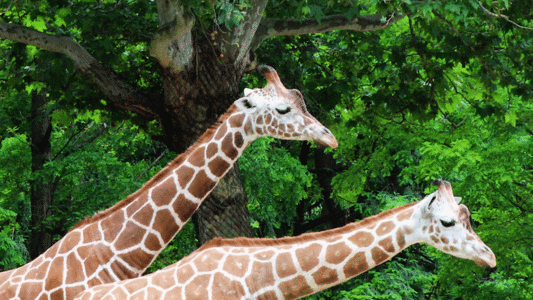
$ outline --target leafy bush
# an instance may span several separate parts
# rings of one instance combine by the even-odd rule
[[[23,239],[19,237],[15,237],[16,233],[20,226],[15,221],[16,213],[12,211],[4,209],[0,207],[0,224],[2,229],[0,232],[0,271],[12,269],[25,264],[24,252],[25,254],[27,252],[22,243]],[[17,241],[13,240],[14,236]]]

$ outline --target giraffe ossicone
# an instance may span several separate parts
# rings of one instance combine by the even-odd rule
[[[76,300],[113,299],[227,299],[295,299],[318,292],[350,279],[386,261],[410,245],[417,243],[427,243],[442,251],[458,257],[474,260],[478,265],[496,267],[496,259],[491,249],[484,244],[471,227],[468,208],[458,203],[459,198],[455,198],[448,182],[437,180],[438,190],[419,201],[394,208],[356,223],[352,223],[340,228],[293,237],[270,239],[239,238],[226,240],[219,238],[214,239],[180,261],[154,273],[138,278],[94,287],[78,295]]]
[[[268,80],[265,88],[247,89],[244,97],[237,99],[225,114],[221,116],[216,124],[205,132],[194,145],[169,164],[140,189],[112,207],[80,222],[60,240],[38,258],[19,268],[0,273],[0,294],[3,299],[21,299],[25,300],[44,299],[73,299],[76,294],[93,286],[140,276],[189,219],[210,192],[233,165],[249,143],[258,137],[265,136],[295,140],[313,140],[322,145],[337,147],[337,142],[332,133],[311,115],[307,111],[300,91],[286,89],[273,68],[262,65],[259,69]]]

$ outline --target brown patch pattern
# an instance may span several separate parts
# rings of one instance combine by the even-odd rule
[[[148,191],[143,191],[145,192],[141,193],[136,201],[134,201],[127,205],[126,212],[127,216],[130,217],[139,210],[139,208],[145,204],[148,200]]]
[[[153,228],[154,230],[158,231],[166,244],[170,242],[170,241],[178,231],[180,228],[171,214],[169,210],[165,209],[157,212],[155,218],[160,221],[154,223]]]
[[[235,115],[234,115],[229,118],[228,121],[230,125],[230,127],[234,128],[238,128],[242,126],[244,120],[245,114],[243,113]]]
[[[147,231],[129,220],[124,229],[120,234],[117,241],[121,241],[115,243],[115,249],[119,251],[138,245],[142,240],[146,232]]]
[[[178,181],[181,188],[184,189],[186,186],[191,180],[195,172],[194,169],[191,168],[186,166],[181,166],[177,171],[176,173],[178,177]]]
[[[238,151],[233,145],[233,134],[229,133],[228,133],[221,143],[221,148],[225,155],[232,160],[236,159],[238,155]]]
[[[406,220],[410,218],[414,210],[412,209],[408,209],[400,213],[396,216],[396,218],[398,221],[402,221]]]
[[[350,278],[359,274],[369,269],[369,266],[366,260],[366,257],[364,252],[358,252],[346,263],[344,267],[344,271],[346,278]]]
[[[226,171],[230,168],[230,164],[219,156],[217,156],[207,164],[212,174],[218,177],[222,177]]]
[[[215,140],[219,140],[226,134],[227,128],[226,124],[224,122],[218,129],[216,134],[214,138]]]
[[[200,170],[196,175],[191,183],[188,190],[194,196],[200,199],[204,198],[209,191],[216,185],[216,182],[215,182],[210,179],[209,178],[204,170]]]
[[[77,246],[81,239],[81,235],[79,231],[74,231],[69,234],[61,241],[61,245],[58,252],[60,254],[66,253],[72,249],[76,246]]]
[[[150,282],[155,285],[159,287],[164,289],[168,289],[176,284],[176,283],[172,275],[172,273],[175,271],[171,269],[171,270],[160,271],[158,276],[154,276],[150,277]]]
[[[243,277],[248,268],[249,262],[250,264],[250,259],[245,255],[232,255],[227,257],[225,261],[222,269],[227,272],[235,276],[239,277]]]
[[[66,265],[68,266],[67,270],[66,281],[67,284],[70,284],[83,281],[84,277],[82,264],[81,263],[76,256],[74,252],[71,252],[67,257]]]
[[[149,265],[154,256],[153,255],[146,252],[139,248],[124,253],[116,255],[121,258],[125,261],[129,262],[129,265],[137,269],[143,269],[144,267]]]
[[[101,239],[102,237],[100,232],[98,228],[98,223],[94,223],[89,225],[83,229],[83,243],[90,243]]]
[[[218,145],[216,143],[212,142],[208,144],[206,151],[206,158],[210,159],[213,156],[218,152]]]
[[[396,239],[398,246],[402,249],[406,246],[405,237],[401,229],[396,232]]]
[[[322,247],[319,243],[314,243],[304,248],[300,248],[295,251],[296,256],[298,260],[299,265],[303,271],[309,271],[318,265],[319,261],[319,255]]]
[[[197,167],[201,167],[205,165],[205,147],[200,147],[194,151],[188,158],[189,163]]]
[[[214,279],[212,285],[212,290],[213,300],[217,300],[236,299],[238,295],[244,295],[244,288],[241,283],[237,281],[231,280],[222,274],[218,272],[214,274]]]
[[[211,249],[203,253],[194,259],[193,262],[199,272],[208,272],[216,270],[219,266],[219,264],[221,260],[224,255],[220,252],[219,251],[214,249]]]
[[[336,270],[323,266],[322,267],[312,274],[312,276],[317,284],[320,285],[331,284],[337,281],[338,281],[338,275],[336,271]]]
[[[390,253],[394,252],[394,246],[392,242],[392,237],[390,236],[388,237],[383,239],[378,242],[379,245],[388,252]]]
[[[162,300],[176,300],[176,296],[174,295],[181,295],[182,290],[181,286],[177,286],[167,292],[164,299]]]
[[[391,221],[385,221],[380,224],[376,230],[376,234],[379,236],[383,236],[387,234],[392,231],[395,227],[395,224]]]
[[[92,246],[84,246],[77,249],[79,255],[83,258],[90,258],[85,260],[85,269],[88,274],[93,274],[99,266],[108,263],[110,259],[114,254],[110,247],[100,244]],[[94,259],[89,256],[95,255],[98,259]]]
[[[131,271],[125,266],[121,263],[117,261],[115,261],[111,263],[111,268],[113,272],[119,279],[123,280],[136,277],[141,274],[137,274]]]
[[[334,244],[328,245],[326,249],[326,253],[325,258],[326,262],[334,264],[338,264],[345,260],[347,256],[351,253],[351,249],[347,246],[345,242],[341,241],[341,242]]]
[[[151,206],[148,203],[142,207],[138,212],[133,215],[133,219],[145,226],[149,226],[153,217],[153,212],[154,212]]]
[[[252,294],[258,291],[259,289],[271,286],[275,284],[275,279],[274,279],[272,267],[270,263],[264,263],[255,261],[252,266],[252,271],[250,275],[245,279],[246,286],[248,286],[250,291]]]
[[[182,284],[188,281],[191,277],[195,275],[195,272],[193,268],[189,265],[184,265],[177,269],[176,276],[178,280],[178,283]]]
[[[200,275],[196,277],[190,282],[190,283],[185,286],[185,294],[192,299],[208,299],[208,291],[209,279],[211,275]]]
[[[181,193],[175,201],[174,200],[173,206],[174,212],[177,213],[180,219],[183,222],[189,219],[196,210],[198,206],[198,204],[197,204],[192,201],[188,199],[182,194]]]
[[[266,250],[268,251],[264,251],[254,254],[253,257],[258,260],[268,260],[276,253],[272,250]]]
[[[279,254],[276,259],[275,266],[277,275],[281,278],[284,278],[294,274],[297,272],[294,263],[290,254],[290,253],[285,252]]]
[[[279,284],[279,288],[283,295],[285,299],[296,299],[301,297],[312,293],[313,291],[307,282],[304,276],[300,275],[288,281],[284,281]]]
[[[390,257],[389,256],[388,254],[387,254],[378,247],[375,247],[371,249],[371,252],[372,258],[376,264],[379,264],[383,262]]]
[[[348,240],[357,246],[362,248],[370,246],[373,242],[374,238],[371,233],[364,231],[358,231],[353,235],[348,238]]]
[[[234,142],[236,147],[238,148],[242,148],[244,144],[244,139],[243,135],[239,132],[236,132],[234,136],[235,136],[235,138]]]
[[[152,251],[156,251],[160,249],[161,249],[162,245],[160,244],[159,240],[155,234],[151,233],[149,233],[145,241],[145,244],[146,248]]]
[[[156,206],[168,205],[171,201],[177,194],[177,190],[176,185],[172,176],[171,176],[158,186],[153,189],[152,192],[151,197],[154,202]]]
[[[45,287],[43,287],[47,290],[51,290],[61,285],[63,281],[63,272],[64,266],[63,257],[57,257],[52,261],[48,274],[47,279],[45,282]]]

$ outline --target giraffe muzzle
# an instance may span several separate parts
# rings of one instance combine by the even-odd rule
[[[314,134],[312,134],[313,138],[314,141],[318,144],[322,146],[336,148],[338,147],[338,143],[335,137],[328,128],[327,128],[323,126],[320,128],[316,128],[316,130]]]
[[[483,244],[482,249],[477,250],[480,254],[474,259],[473,259],[476,264],[481,267],[489,266],[492,268],[496,267],[496,265],[497,265],[495,256],[491,249],[487,246]]]

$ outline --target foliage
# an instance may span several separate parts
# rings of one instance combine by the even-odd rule
[[[529,1],[409,1],[405,0],[353,2],[349,1],[278,1],[269,1],[264,17],[311,17],[321,21],[328,15],[340,13],[348,17],[379,12],[407,15],[399,23],[384,30],[359,32],[342,31],[274,38],[264,42],[256,53],[258,62],[276,66],[285,86],[302,90],[311,113],[335,132],[340,147],[334,152],[337,163],[331,196],[346,207],[350,217],[370,215],[430,192],[429,182],[438,176],[452,181],[454,191],[470,208],[476,232],[496,253],[498,269],[481,269],[472,262],[458,259],[429,248],[412,247],[391,261],[344,284],[315,296],[310,299],[423,299],[533,299],[531,225],[533,221],[532,124],[533,113],[532,84],[533,31],[524,28],[533,26]],[[158,123],[147,123],[127,113],[110,109],[102,95],[64,56],[3,40],[0,44],[2,55],[0,71],[0,220],[0,267],[9,268],[22,264],[26,258],[22,244],[27,233],[29,181],[57,180],[52,216],[45,225],[58,237],[82,218],[111,205],[139,187],[176,154],[168,153],[152,165],[166,148],[149,137],[161,133]],[[162,80],[154,60],[148,57],[148,43],[158,23],[154,2],[110,1],[19,1],[0,16],[4,21],[22,24],[44,32],[73,38],[105,65],[120,74],[126,83],[148,93],[159,93]],[[298,159],[302,147],[263,139],[252,144],[242,157],[240,164],[253,222],[260,237],[290,235],[296,219],[298,204],[310,202],[303,214],[309,216],[328,217],[312,163],[304,167]],[[44,92],[51,100],[46,110],[52,115],[52,158],[40,172],[31,172],[29,132],[34,121],[29,118],[30,91]],[[231,31],[241,20],[250,1],[207,1],[185,0],[204,27],[217,26]],[[154,264],[150,272],[174,262],[197,246],[192,224],[188,224]],[[261,86],[263,80],[252,76],[244,79],[243,85]]]
[[[425,270],[417,264],[418,260],[414,255],[410,255],[408,259],[397,257],[387,262],[383,265],[371,270],[336,287],[306,298],[312,300],[320,300],[329,299],[333,300],[364,299],[384,299],[391,300],[414,299],[425,299],[437,276]]]
[[[15,231],[19,229],[19,226],[14,219],[17,214],[12,211],[7,210],[0,207],[0,222],[2,230],[0,232],[0,271],[12,269],[22,265],[26,262],[25,255],[25,248],[22,243],[23,239],[21,237],[13,239],[15,235]]]
[[[307,167],[302,165],[296,158],[292,157],[287,149],[276,147],[274,139],[265,137],[255,141],[245,150],[239,161],[245,189],[248,196],[248,207],[252,220],[252,227],[259,228],[261,223],[264,230],[259,236],[277,237],[275,230],[280,228],[283,223],[290,226],[296,217],[296,207],[303,198],[312,203],[317,201],[319,193],[316,188],[312,188],[313,176],[308,172]]]

